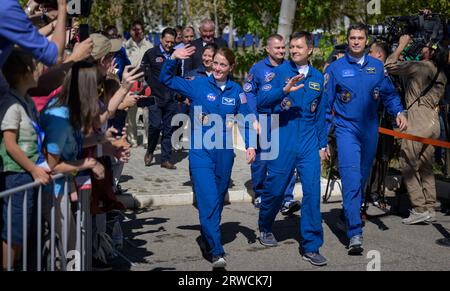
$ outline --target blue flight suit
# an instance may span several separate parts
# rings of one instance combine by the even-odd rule
[[[323,233],[320,209],[320,159],[319,150],[327,145],[327,135],[325,117],[325,99],[322,95],[324,79],[322,73],[311,66],[305,78],[300,81],[305,86],[294,93],[284,94],[283,88],[289,79],[299,74],[296,64],[291,61],[283,64],[274,69],[273,80],[263,86],[257,97],[258,103],[258,108],[272,108],[278,104],[282,104],[283,111],[279,115],[279,132],[280,152],[278,158],[268,162],[268,175],[264,183],[264,187],[258,222],[261,232],[271,232],[273,223],[283,199],[283,192],[288,184],[294,169],[296,169],[302,183],[303,195],[301,214],[301,223],[302,247],[305,252],[317,252],[323,243]]]
[[[327,68],[325,76],[325,90],[327,98],[327,122],[330,126],[332,111],[334,111],[334,121],[338,151],[339,168],[343,189],[343,205],[346,221],[348,238],[362,234],[360,211],[364,196],[363,191],[368,179],[377,148],[378,134],[378,110],[381,99],[390,114],[395,116],[403,110],[399,97],[386,73],[382,62],[368,55],[364,55],[364,61],[361,66],[347,53],[344,57],[334,62]]]
[[[257,96],[262,87],[270,81],[272,71],[275,67],[270,62],[269,57],[268,57],[252,66],[247,77],[244,87],[244,91],[246,92],[249,106],[253,112],[260,114],[265,114],[270,115],[275,110],[272,108],[257,108]],[[262,148],[258,145],[256,158],[255,162],[251,166],[251,174],[253,189],[256,198],[260,197],[263,191],[264,181],[267,175],[267,160],[261,160],[261,152],[267,150]],[[294,172],[288,186],[284,192],[284,203],[294,199],[293,193],[296,180]],[[270,120],[268,120],[268,130],[270,125]]]
[[[224,255],[224,250],[221,242],[220,223],[225,195],[229,186],[234,157],[232,138],[232,124],[229,118],[239,113],[245,116],[250,113],[248,109],[246,97],[240,85],[230,80],[226,83],[224,91],[217,85],[213,76],[207,77],[196,77],[189,80],[174,76],[174,72],[177,62],[169,59],[165,63],[161,71],[160,80],[166,86],[189,98],[191,102],[191,148],[189,152],[190,171],[191,171],[196,199],[198,206],[202,237],[210,249],[212,256]],[[222,130],[223,143],[227,147],[217,148],[209,148],[201,142],[213,126],[206,119],[212,118],[210,114],[218,114],[222,121],[226,120]],[[250,123],[246,123],[244,128],[255,136],[251,143],[252,147],[256,149],[256,135]],[[248,135],[244,132],[243,136],[246,142],[247,149],[250,144]],[[196,109],[201,105],[201,112],[199,115]],[[221,137],[215,136],[215,140]]]
[[[10,54],[15,44],[16,44],[26,51],[31,53],[36,60],[43,63],[48,66],[54,65],[57,61],[58,51],[56,44],[47,40],[45,36],[41,35],[29,19],[17,0],[2,0],[1,3],[2,7],[0,11],[0,93],[6,93],[8,86],[6,81],[2,75],[1,68]]]

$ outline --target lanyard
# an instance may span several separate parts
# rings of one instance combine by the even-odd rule
[[[36,163],[36,164],[40,164],[44,162],[45,160],[44,156],[42,154],[43,143],[45,136],[45,132],[41,130],[41,129],[38,123],[38,116],[37,112],[35,108],[33,108],[32,112],[29,112],[29,107],[27,103],[19,97],[13,93],[14,94],[12,94],[15,98],[21,105],[24,109],[31,120],[32,124],[33,127],[37,135],[38,149],[38,159]]]

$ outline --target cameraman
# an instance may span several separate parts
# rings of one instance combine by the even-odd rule
[[[440,134],[439,109],[438,105],[440,100],[444,95],[445,86],[447,79],[444,73],[444,68],[448,63],[448,49],[440,45],[430,45],[422,49],[421,61],[399,61],[400,56],[411,40],[410,35],[403,35],[400,39],[398,48],[387,60],[385,67],[390,74],[399,76],[405,89],[405,99],[409,122],[408,133],[425,138],[438,139]],[[432,167],[434,150],[432,146],[404,139],[401,146],[400,161],[403,178],[405,182],[413,209],[409,211],[411,215],[402,222],[409,225],[424,222],[435,222],[435,214],[434,205],[436,201],[436,193],[435,180]]]
[[[16,44],[26,51],[30,52],[36,60],[50,66],[61,62],[63,57],[65,42],[65,30],[67,7],[66,0],[58,0],[58,19],[53,36],[53,41],[48,41],[46,37],[38,33],[38,31],[33,25],[20,5],[17,0],[2,0],[2,8],[0,12],[0,70],[10,53],[14,45]],[[2,75],[0,73],[0,97],[8,86]]]

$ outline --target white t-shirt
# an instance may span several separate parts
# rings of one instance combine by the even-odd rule
[[[222,91],[224,91],[226,87],[226,81],[220,82],[216,80],[216,84],[220,87]]]
[[[299,66],[298,64],[297,67],[299,74],[303,74],[306,77],[308,75],[309,69],[309,65]]]

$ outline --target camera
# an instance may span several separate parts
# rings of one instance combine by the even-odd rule
[[[94,0],[67,0],[67,12],[68,16],[73,17],[88,17],[90,14],[91,9],[93,1]],[[57,0],[35,0],[36,3],[42,5],[43,7],[55,9],[58,7]]]
[[[370,35],[380,38],[391,45],[391,51],[393,52],[398,45],[398,42],[401,36],[407,34],[412,36],[412,43],[403,53],[407,60],[419,60],[421,55],[422,49],[430,43],[439,43],[444,39],[445,33],[446,21],[441,14],[428,14],[420,13],[419,15],[403,16],[390,16],[386,17],[385,22],[381,24],[372,25],[368,27]]]

